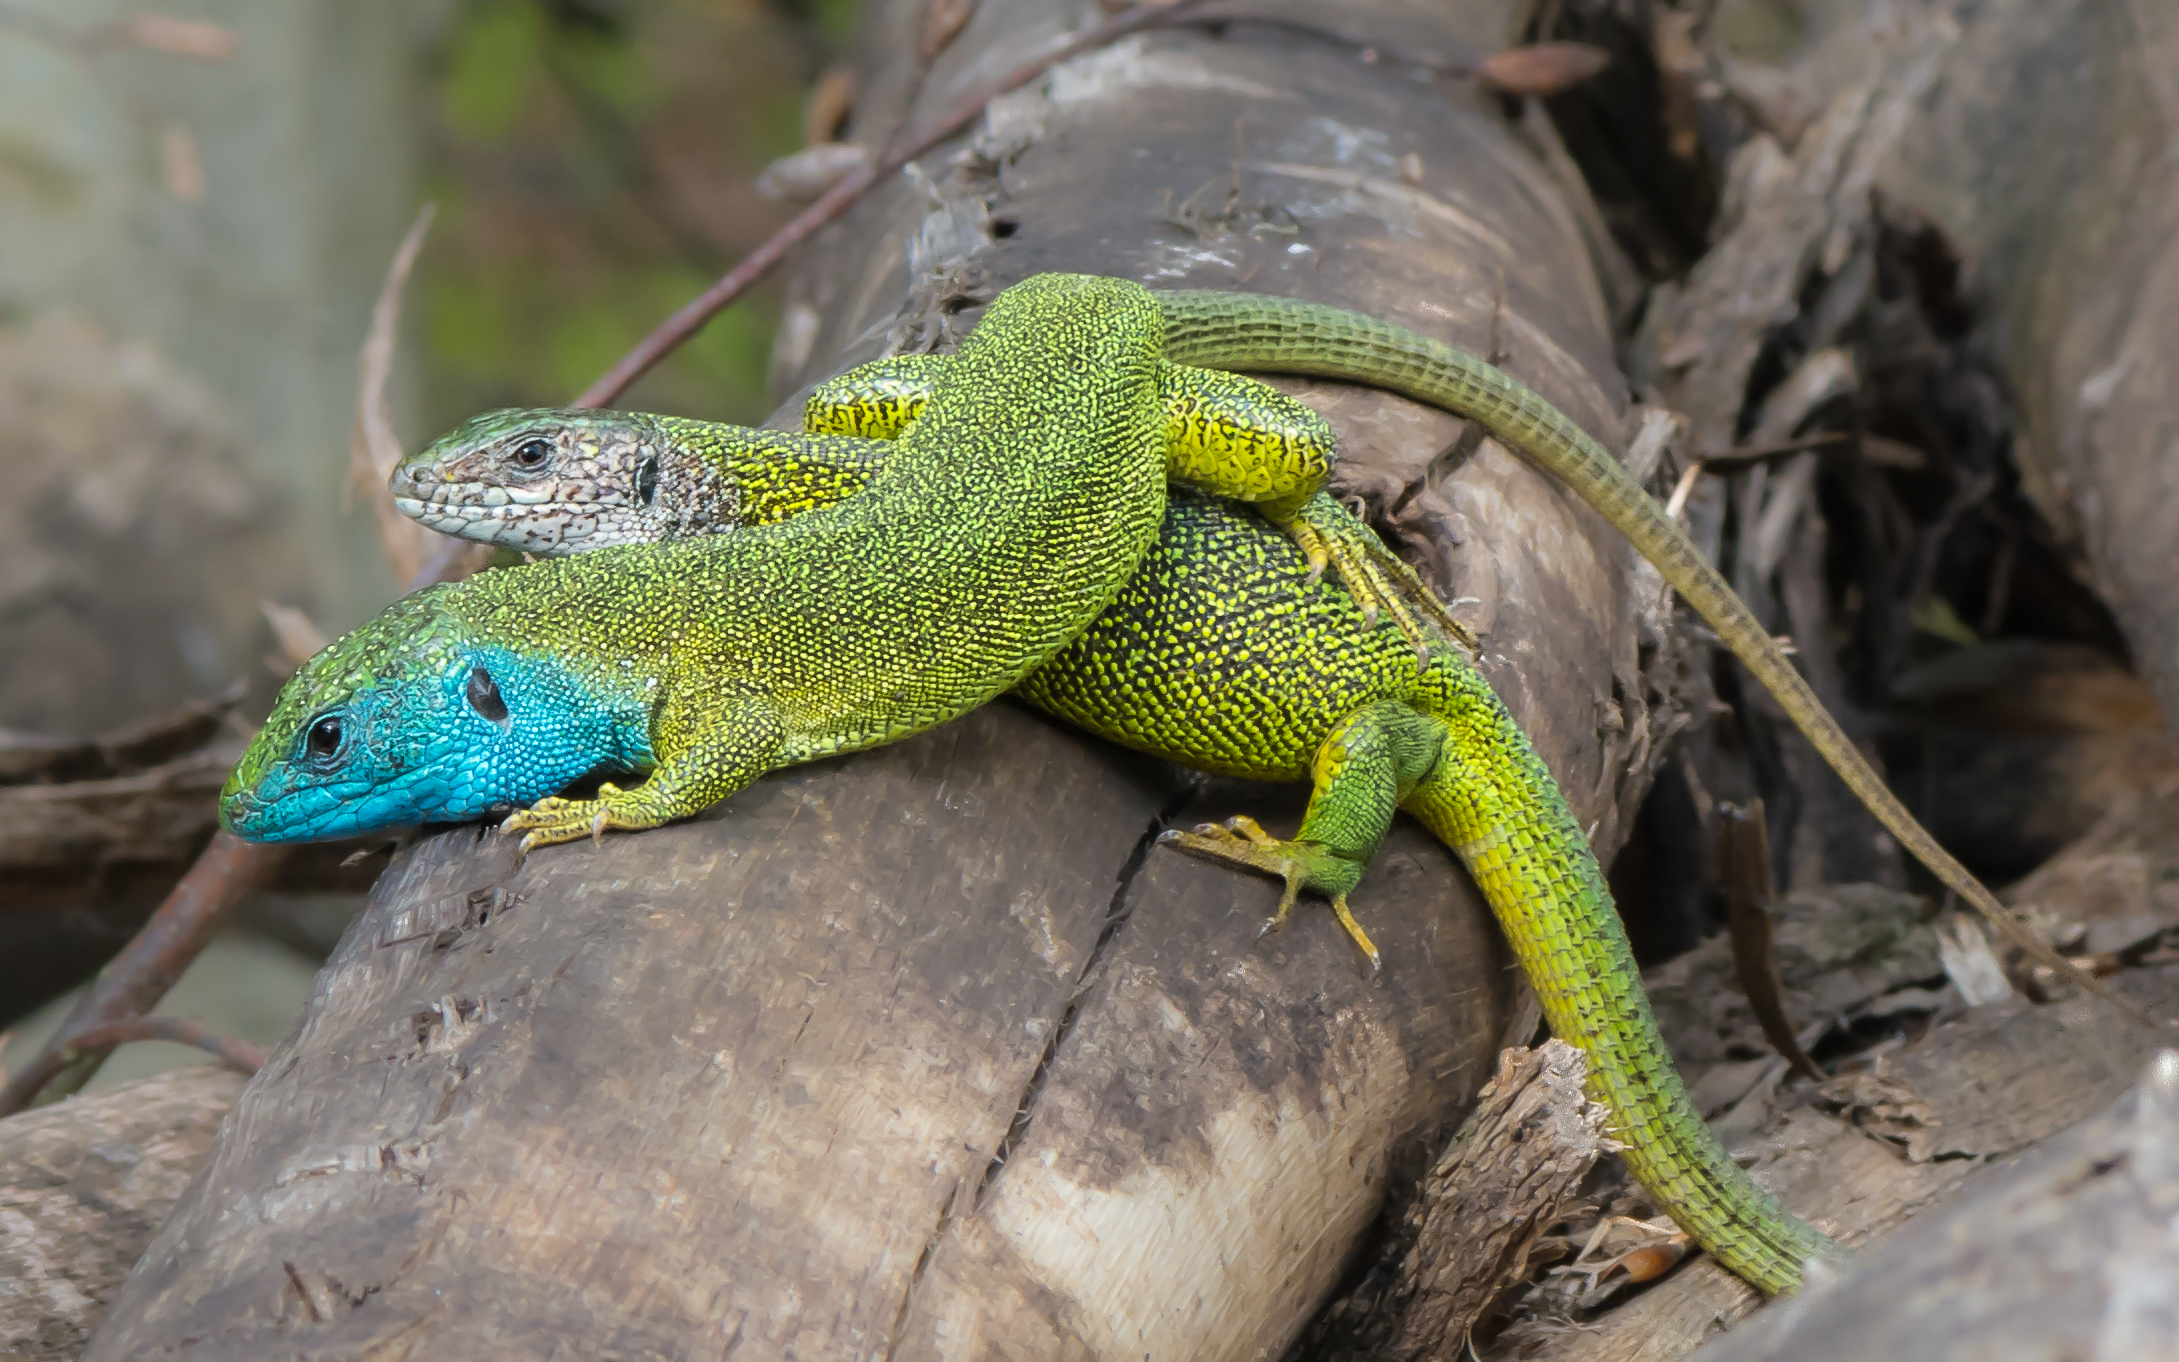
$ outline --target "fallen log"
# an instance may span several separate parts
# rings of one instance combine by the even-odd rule
[[[1403,822],[1355,898],[1388,962],[1373,978],[1326,914],[1257,939],[1277,890],[1150,848],[1159,828],[1242,811],[1291,827],[1299,794],[1196,782],[1001,704],[910,743],[775,775],[689,824],[514,858],[489,833],[443,832],[401,852],[329,964],[305,1021],[254,1081],[206,1172],[147,1255],[86,1357],[348,1355],[453,1348],[512,1358],[573,1355],[1275,1357],[1329,1293],[1394,1184],[1412,1183],[1492,1067],[1512,990],[1489,917],[1447,853]],[[784,387],[874,354],[887,338],[951,334],[998,283],[1049,268],[1125,274],[1154,283],[1284,291],[1381,314],[1502,359],[1607,441],[1618,439],[1622,400],[1588,230],[1544,134],[1317,36],[1235,22],[1216,33],[1159,32],[1081,58],[997,107],[958,158],[884,190],[818,242],[781,331]],[[1481,664],[1554,768],[1601,851],[1617,846],[1668,734],[1688,721],[1681,638],[1628,575],[1629,551],[1571,497],[1492,445],[1466,449],[1458,422],[1379,395],[1315,384],[1360,480],[1424,547],[1486,642]],[[982,8],[925,73],[907,70],[915,43],[876,31],[858,130],[944,104],[1053,36],[1072,10],[1024,5]],[[1391,4],[1350,7],[1340,23],[1382,53],[1493,43],[1503,16],[1481,0],[1428,19]]]
[[[197,1065],[0,1121],[0,1354],[19,1362],[73,1362],[130,1270],[207,1154],[218,1125],[242,1088],[242,1078],[221,1068]]]

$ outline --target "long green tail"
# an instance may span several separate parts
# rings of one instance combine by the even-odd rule
[[[1720,639],[1778,701],[1795,725],[1878,820],[1921,862],[2032,958],[2146,1022],[2036,936],[1923,828],[1884,783],[1736,592],[1705,559],[1682,529],[1603,447],[1543,398],[1479,357],[1374,318],[1336,308],[1267,296],[1206,291],[1159,291],[1156,295],[1166,323],[1165,357],[1173,361],[1226,369],[1311,375],[1358,382],[1398,393],[1478,422],[1492,438],[1563,482],[1618,529],[1712,627]]]
[[[1424,672],[1417,697],[1451,732],[1439,764],[1401,804],[1462,858],[1494,910],[1540,999],[1554,1034],[1580,1048],[1589,1059],[1588,1090],[1609,1111],[1610,1128],[1633,1175],[1699,1243],[1728,1268],[1769,1294],[1796,1288],[1807,1260],[1839,1253],[1836,1244],[1790,1213],[1733,1161],[1695,1109],[1656,1026],[1622,925],[1582,831],[1537,753],[1480,675],[1463,662],[1446,659]]]

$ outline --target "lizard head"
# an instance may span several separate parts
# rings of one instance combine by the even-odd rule
[[[404,514],[441,533],[548,557],[711,528],[689,522],[688,508],[661,504],[661,460],[676,451],[653,417],[633,413],[582,410],[510,409],[477,416],[398,465],[388,481],[396,506]],[[680,497],[678,472],[666,501]]]
[[[405,599],[319,652],[291,679],[226,783],[220,798],[220,821],[234,836],[258,843],[333,839],[421,823],[465,821],[504,806],[532,803],[600,767],[640,768],[649,764],[646,710],[613,700],[547,658],[525,656],[478,639],[443,604],[450,587],[434,587]]]

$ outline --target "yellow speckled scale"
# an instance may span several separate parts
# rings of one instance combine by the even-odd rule
[[[809,432],[885,440],[897,438],[918,416],[949,360],[943,355],[918,354],[897,356],[866,364],[818,384],[805,403],[804,428]]]
[[[1167,327],[1167,360],[1257,372],[1303,374],[1362,383],[1406,395],[1478,421],[1494,440],[1564,482],[1624,535],[1714,630],[1735,657],[1759,680],[1845,784],[1906,849],[2027,954],[2069,980],[2109,999],[2109,994],[2029,929],[1919,824],[1836,722],[1781,648],[1683,530],[1597,441],[1529,388],[1474,355],[1364,314],[1294,300],[1214,291],[1177,290],[1157,294]]]
[[[1341,910],[1384,839],[1396,808],[1412,812],[1468,865],[1536,988],[1554,1032],[1589,1055],[1591,1094],[1607,1108],[1632,1170],[1684,1228],[1731,1269],[1769,1292],[1792,1288],[1806,1259],[1837,1251],[1830,1241],[1785,1211],[1730,1159],[1691,1106],[1658,1033],[1602,873],[1549,771],[1488,686],[1458,650],[1437,648],[1423,664],[1394,634],[1369,628],[1344,592],[1297,597],[1289,584],[1305,570],[1292,548],[1267,534],[1246,514],[1176,489],[1158,542],[1142,569],[1083,637],[1031,675],[1016,693],[1063,718],[1130,746],[1205,769],[1257,779],[1312,778],[1315,788],[1301,829],[1293,841],[1266,843],[1238,828],[1167,834],[1178,849],[1284,880],[1281,916],[1302,890],[1324,894]]]

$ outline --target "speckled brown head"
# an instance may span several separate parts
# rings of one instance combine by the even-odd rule
[[[650,543],[734,526],[737,496],[732,480],[718,477],[660,428],[664,419],[636,413],[512,408],[479,415],[397,466],[389,481],[397,508],[431,529],[454,536],[548,556],[631,543]]]

